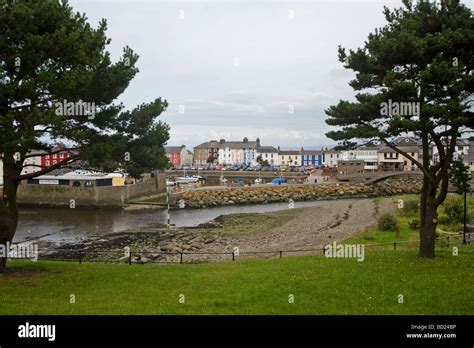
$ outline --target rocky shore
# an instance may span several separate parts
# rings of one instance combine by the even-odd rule
[[[277,202],[301,201],[312,200],[326,200],[342,198],[369,198],[383,196],[389,196],[399,194],[416,194],[420,192],[421,186],[421,180],[405,179],[392,179],[382,183],[369,185],[361,183],[340,183],[293,185],[265,185],[249,187],[231,188],[202,189],[186,192],[181,195],[181,208],[183,202],[187,208],[205,208],[223,205],[252,204],[261,204]],[[176,203],[179,207],[180,202]]]

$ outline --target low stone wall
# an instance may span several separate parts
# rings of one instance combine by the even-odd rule
[[[180,198],[185,201],[186,207],[195,208],[204,208],[222,205],[253,204],[279,202],[287,202],[291,199],[295,201],[316,200],[322,200],[353,197],[369,197],[386,196],[398,194],[415,194],[420,192],[421,186],[421,181],[417,180],[388,180],[382,183],[372,185],[360,184],[333,183],[314,185],[265,185],[252,187],[230,188],[188,191],[182,194]]]
[[[106,206],[118,207],[126,203],[131,199],[156,193],[165,192],[165,181],[160,179],[157,186],[157,180],[151,180],[144,182],[131,185],[119,186],[97,186],[90,189],[78,188],[70,186],[27,185],[20,185],[18,189],[18,203],[22,205],[29,205],[34,206],[38,205],[45,206],[69,206],[72,198],[76,207],[85,206],[95,207]]]

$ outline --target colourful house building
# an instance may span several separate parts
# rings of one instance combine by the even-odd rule
[[[318,150],[304,150],[302,147],[301,152],[301,166],[322,166],[323,162],[323,152]]]

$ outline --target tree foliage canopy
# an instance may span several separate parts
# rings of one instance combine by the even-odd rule
[[[474,87],[474,19],[469,9],[457,0],[445,0],[438,4],[427,1],[419,1],[415,4],[408,0],[403,0],[403,7],[392,10],[385,7],[384,13],[387,24],[369,35],[364,47],[349,51],[339,46],[339,59],[347,69],[352,69],[357,75],[349,84],[356,92],[355,101],[341,101],[326,110],[327,124],[338,128],[327,133],[327,136],[348,145],[355,140],[368,142],[381,140],[387,146],[413,163],[423,172],[423,184],[420,200],[420,256],[434,258],[435,235],[437,222],[437,208],[446,199],[453,157],[461,134],[474,130],[474,114],[472,110]],[[421,156],[416,157],[397,147],[392,139],[401,135],[416,136],[421,140]],[[436,164],[431,158],[434,148],[440,157]]]
[[[146,171],[157,168],[163,168],[167,162],[162,145],[169,139],[167,125],[155,120],[167,108],[167,102],[159,98],[149,103],[144,103],[127,112],[122,104],[113,104],[117,97],[122,94],[138,71],[136,64],[139,56],[126,46],[119,60],[114,63],[106,49],[111,40],[106,37],[107,22],[103,19],[95,29],[90,26],[85,15],[75,12],[66,1],[29,1],[25,0],[11,1],[1,0],[0,8],[0,153],[4,154],[4,161],[7,166],[12,154],[20,154],[14,163],[17,180],[29,178],[32,174],[20,175],[22,164],[30,149],[42,149],[50,152],[55,144],[63,142],[73,155],[67,160],[51,168],[43,168],[39,173],[45,173],[52,169],[80,160],[93,170],[113,171],[119,168],[137,177]],[[86,115],[78,109],[63,114],[57,109],[69,103],[87,103],[94,106],[93,113]]]
[[[388,24],[370,34],[363,48],[346,51],[343,47],[339,47],[339,60],[345,63],[345,67],[356,71],[356,77],[349,85],[356,91],[355,102],[341,101],[327,110],[327,124],[340,127],[326,134],[331,138],[336,140],[361,139],[365,140],[386,139],[406,133],[422,137],[427,135],[429,141],[435,144],[441,137],[458,136],[464,131],[474,128],[474,115],[471,108],[474,88],[474,20],[471,16],[471,11],[456,0],[443,2],[441,7],[423,0],[416,5],[406,0],[403,8],[392,10],[385,8],[384,13]],[[404,115],[382,115],[381,104],[390,100],[399,103],[419,103],[420,109],[418,114]]]

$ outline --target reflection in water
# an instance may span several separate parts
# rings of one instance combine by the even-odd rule
[[[125,211],[120,209],[76,209],[54,208],[22,208],[20,212],[19,225],[13,242],[22,242],[32,238],[36,241],[43,241],[57,243],[71,242],[88,237],[99,236],[110,233],[117,233],[129,230],[146,230],[146,227],[158,227],[166,224],[166,211],[150,209]],[[289,203],[273,203],[267,204],[240,206],[227,206],[204,209],[186,210],[176,210],[171,212],[171,223],[178,227],[193,226],[207,222],[219,216],[237,213],[261,213],[289,209]],[[309,201],[307,202],[294,202],[294,208],[323,205],[330,203],[334,204],[334,201]]]

